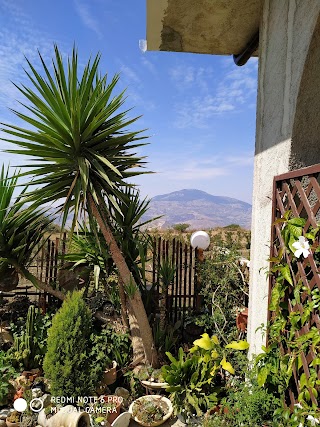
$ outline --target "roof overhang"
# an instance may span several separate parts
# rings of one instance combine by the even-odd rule
[[[154,50],[224,55],[239,54],[243,51],[258,32],[263,0],[147,0],[147,50]]]

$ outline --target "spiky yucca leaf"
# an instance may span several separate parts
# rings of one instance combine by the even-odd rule
[[[148,249],[152,249],[152,244],[150,236],[141,230],[141,227],[161,217],[153,218],[142,222],[143,217],[149,209],[150,200],[146,198],[140,200],[140,195],[139,191],[131,187],[126,187],[122,193],[122,199],[117,199],[119,210],[112,208],[110,209],[111,217],[111,224],[113,228],[115,236],[122,251],[129,267],[134,276],[135,280],[142,286],[141,280],[144,281],[145,269],[145,265],[147,261],[147,255]]]
[[[111,258],[102,235],[100,233],[96,236],[86,224],[79,224],[78,232],[72,234],[71,251],[64,255],[64,260],[72,263],[74,268],[80,265],[89,265],[92,269],[96,288],[98,288],[98,283],[101,274],[105,277],[110,273],[110,262]],[[99,240],[99,244],[97,244],[97,236]]]
[[[95,201],[99,205],[99,195],[103,195],[109,204],[118,209],[116,198],[122,198],[119,188],[128,185],[125,179],[143,173],[139,168],[144,164],[143,158],[136,155],[132,150],[144,144],[139,141],[145,138],[140,131],[129,131],[128,127],[138,119],[127,119],[127,111],[119,111],[124,103],[124,93],[114,96],[113,91],[119,79],[117,74],[107,84],[107,76],[100,76],[98,69],[100,58],[99,53],[93,61],[89,60],[82,73],[79,72],[77,52],[75,48],[65,65],[59,50],[56,45],[52,73],[39,53],[44,73],[39,73],[28,60],[30,71],[26,72],[32,88],[21,85],[17,87],[28,103],[24,104],[29,113],[13,112],[22,120],[31,125],[31,129],[8,124],[4,124],[4,130],[9,136],[5,140],[19,147],[6,151],[16,154],[21,154],[37,161],[27,167],[32,168],[23,174],[33,176],[32,185],[41,186],[28,194],[30,200],[39,200],[43,203],[64,199],[62,226],[64,226],[69,212],[74,211],[73,230],[80,210],[86,207],[88,193],[92,194]]]
[[[40,209],[35,205],[26,206],[21,203],[21,199],[27,190],[24,188],[18,197],[14,200],[14,191],[17,187],[17,176],[9,177],[9,169],[2,166],[0,174],[0,277],[1,282],[6,276],[13,277],[12,272],[24,272],[30,265],[46,240],[44,236],[53,220],[45,215],[45,211]]]

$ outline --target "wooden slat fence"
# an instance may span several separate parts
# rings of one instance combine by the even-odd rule
[[[59,237],[49,239],[43,247],[40,253],[36,259],[36,274],[40,281],[42,281],[47,284],[52,284],[56,282],[57,278],[58,270],[61,265],[63,261],[63,254],[65,254],[66,248],[66,233],[64,233],[61,238]]]
[[[280,248],[284,246],[284,242],[281,234],[282,224],[274,222],[283,216],[289,209],[295,217],[306,218],[306,224],[304,228],[304,234],[310,226],[315,228],[320,221],[320,164],[314,166],[294,171],[275,177],[274,182],[273,205],[271,247],[271,258],[275,257],[279,254]],[[298,312],[303,313],[305,306],[311,298],[311,291],[316,288],[320,289],[320,278],[319,271],[316,260],[310,254],[308,258],[300,258],[296,261],[298,268],[294,269],[292,264],[293,258],[291,254],[286,253],[286,261],[290,268],[293,279],[294,285],[288,288],[282,302],[287,307],[288,313]],[[291,408],[297,402],[297,398],[300,392],[300,382],[301,374],[304,373],[308,379],[310,376],[310,367],[313,360],[317,357],[314,350],[311,345],[306,347],[304,351],[301,355],[301,368],[294,363],[292,367],[295,381],[294,385],[289,387],[287,397],[290,402]],[[319,309],[315,308],[311,314],[310,319],[299,330],[295,332],[295,339],[306,335],[312,329],[316,328],[320,331],[320,324]],[[310,291],[306,292],[301,292],[301,303],[292,304],[295,299],[294,292],[295,288],[300,282]],[[311,401],[316,405],[320,405],[318,400],[310,388]],[[271,276],[269,296],[275,283],[275,278]],[[282,354],[290,354],[290,350],[283,345],[281,349]],[[319,364],[316,364],[317,375],[320,381],[320,373]],[[319,247],[319,237],[315,243]],[[268,317],[272,320],[272,313],[270,312]],[[289,331],[284,331],[284,334],[289,334]]]
[[[197,251],[188,244],[181,241],[175,238],[168,240],[159,237],[153,239],[152,268],[150,278],[151,282],[156,284],[156,291],[159,297],[160,293],[161,282],[159,276],[159,267],[164,260],[169,259],[175,267],[175,272],[174,279],[171,284],[166,290],[166,309],[167,319],[170,323],[174,323],[179,320],[183,322],[187,313],[191,313],[200,308],[201,301],[199,297],[197,270]],[[63,254],[66,252],[66,232],[62,237],[52,238],[48,240],[35,260],[33,265],[30,269],[35,276],[41,281],[47,284],[54,286],[57,281],[58,270],[62,263]],[[28,283],[23,282],[16,291],[12,292],[12,296],[19,294],[23,294],[27,296],[43,296],[43,293],[35,289]],[[48,295],[44,295],[46,301],[50,303],[52,296]]]
[[[175,322],[179,320],[184,321],[187,312],[192,312],[197,309],[197,305],[199,300],[197,297],[198,293],[198,287],[196,271],[197,261],[197,256],[196,251],[188,244],[182,242],[175,238],[171,240],[166,240],[161,237],[158,237],[153,240],[152,282],[157,284],[157,291],[160,292],[161,282],[159,275],[159,267],[164,260],[170,260],[172,265],[175,266],[175,273],[174,278],[171,284],[166,290],[166,309],[168,321]]]

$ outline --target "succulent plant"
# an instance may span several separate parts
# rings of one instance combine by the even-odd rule
[[[163,402],[148,397],[144,397],[146,398],[139,399],[134,403],[132,412],[133,416],[142,422],[151,424],[156,421],[161,421],[166,414],[163,406]]]

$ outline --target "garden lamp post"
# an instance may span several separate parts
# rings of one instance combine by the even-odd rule
[[[199,310],[202,304],[201,303],[202,298],[200,294],[199,294],[201,279],[198,274],[198,262],[202,263],[204,260],[204,251],[209,247],[210,243],[210,236],[204,231],[196,231],[191,235],[190,242],[192,247],[196,250],[195,269],[195,282],[194,287],[195,285],[196,305],[196,310]]]
[[[205,250],[209,247],[210,243],[210,236],[204,231],[195,231],[191,236],[190,240],[191,246],[195,249],[197,249],[197,256],[198,260],[202,262],[204,259],[204,250]]]

